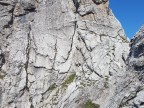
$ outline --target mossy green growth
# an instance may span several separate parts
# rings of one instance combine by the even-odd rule
[[[73,74],[69,76],[62,84],[63,87],[67,87],[70,83],[72,83],[76,76],[76,74]]]
[[[82,108],[100,108],[100,105],[98,104],[92,103],[91,99],[90,101],[89,99],[84,105]]]
[[[0,79],[3,79],[4,77],[4,75],[0,75]]]
[[[50,88],[49,86],[48,91],[53,90],[57,87],[55,82],[54,84],[50,85]]]

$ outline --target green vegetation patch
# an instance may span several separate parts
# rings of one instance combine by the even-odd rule
[[[72,83],[76,76],[76,74],[73,74],[69,76],[62,84],[63,87],[67,87],[70,83]]]
[[[82,108],[100,108],[100,105],[98,104],[92,103],[91,99],[90,101],[89,99],[84,105]]]
[[[0,75],[0,79],[3,79],[5,76],[4,75]]]
[[[48,91],[53,90],[57,87],[55,82],[54,84],[50,85],[50,88],[49,86]]]

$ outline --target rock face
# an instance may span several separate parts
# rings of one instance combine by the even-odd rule
[[[143,58],[143,46],[142,42],[143,36],[142,30],[137,34],[141,36],[136,36],[131,45],[132,46],[129,54],[129,43],[126,38],[123,30],[120,24],[117,20],[108,6],[109,2],[108,0],[0,0],[0,21],[1,19],[0,28],[0,104],[1,108],[134,108],[144,104],[143,99],[144,92],[142,92],[142,87],[143,77],[137,77],[143,74],[143,61],[141,57]],[[128,54],[131,56],[127,58]]]
[[[144,67],[143,68],[144,64],[144,57],[143,59],[144,55],[144,26],[142,26],[142,27],[139,31],[134,38],[133,40],[132,38],[131,47],[131,48],[129,56],[129,60],[128,58],[130,68],[139,73],[143,73]]]
[[[142,26],[140,30],[137,32],[135,36],[131,41],[130,47],[131,47],[129,55],[127,60],[128,66],[127,68],[130,73],[132,77],[131,83],[130,83],[128,87],[130,87],[131,86],[131,91],[129,88],[129,95],[125,96],[124,104],[122,101],[123,106],[127,106],[129,108],[129,107],[132,108],[130,107],[139,108],[144,108],[144,26]],[[133,88],[132,86],[133,85]]]

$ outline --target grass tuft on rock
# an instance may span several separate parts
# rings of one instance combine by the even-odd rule
[[[67,87],[70,83],[72,83],[76,76],[76,74],[73,74],[69,76],[62,84],[63,87]]]
[[[82,108],[100,108],[100,105],[98,104],[92,103],[91,99],[90,101],[89,99],[84,105]]]
[[[4,79],[4,75],[0,75],[0,79]]]
[[[54,84],[50,85],[50,88],[49,86],[48,91],[53,90],[57,87],[55,82]]]

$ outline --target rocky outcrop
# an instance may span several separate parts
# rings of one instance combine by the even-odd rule
[[[142,94],[142,86],[143,78],[138,77],[143,69],[138,67],[143,66],[138,57],[142,57],[142,44],[139,44],[141,48],[135,46],[142,36],[134,39],[131,46],[130,55],[127,60],[129,52],[129,41],[126,40],[125,34],[120,24],[111,11],[108,6],[109,2],[108,0],[0,0],[0,5],[1,13],[0,19],[2,23],[0,25],[0,104],[1,108],[90,108],[120,108],[133,107],[143,105],[144,102],[136,103]]]
[[[144,38],[143,40],[144,34],[144,26],[142,26],[142,27],[139,32],[138,32],[134,38],[134,39],[131,40],[131,48],[129,56],[129,60],[128,60],[130,68],[134,69],[132,70],[137,72],[139,73],[142,73],[144,69],[143,64],[144,66],[144,58],[143,60],[144,52],[144,43],[143,42]]]
[[[123,100],[122,105],[126,107],[126,106],[131,108],[135,107],[133,108],[143,108],[144,106],[144,58],[143,60],[144,56],[144,48],[143,44],[144,44],[143,42],[144,38],[144,26],[142,26],[140,30],[137,32],[135,36],[131,41],[130,47],[131,47],[129,55],[127,61],[128,66],[127,69],[131,75],[132,77],[128,79],[131,79],[131,82],[128,87],[132,86],[131,87],[131,91],[129,88],[129,92],[128,94],[130,95],[125,96],[124,101]]]

